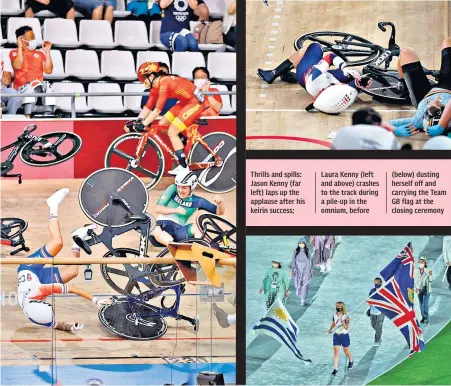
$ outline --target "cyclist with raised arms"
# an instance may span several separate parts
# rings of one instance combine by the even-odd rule
[[[167,133],[172,145],[179,163],[177,167],[168,173],[175,175],[187,168],[186,157],[184,153],[184,145],[180,133],[195,122],[202,115],[206,108],[204,97],[200,94],[198,89],[192,82],[187,79],[174,75],[167,74],[161,71],[160,65],[156,62],[145,62],[138,69],[137,73],[139,81],[146,82],[150,89],[149,100],[139,116],[138,120],[134,125],[134,129],[139,132],[143,132],[160,114],[168,98],[175,98],[179,102],[169,110],[159,122],[158,124],[162,126],[169,126]],[[126,132],[131,128],[126,127]]]
[[[413,117],[397,119],[390,121],[390,127],[397,136],[409,136],[414,135],[422,131],[426,132],[429,136],[446,135],[448,131],[449,115],[449,109],[445,112],[445,105],[451,101],[451,36],[443,40],[441,48],[441,66],[437,85],[431,85],[418,56],[412,48],[405,48],[401,50],[398,62],[398,71],[401,77],[404,78],[413,104],[418,110]]]
[[[91,294],[67,283],[78,276],[79,265],[67,265],[60,267],[44,267],[46,264],[21,264],[18,269],[18,298],[20,306],[27,317],[34,323],[42,326],[49,327],[65,331],[74,331],[81,330],[84,326],[79,322],[64,322],[55,320],[52,304],[45,301],[47,297],[56,294],[72,293],[91,301],[98,306],[105,304]],[[69,192],[69,189],[65,188],[55,192],[47,201],[50,211],[49,230],[51,238],[49,242],[27,258],[53,258],[60,252],[63,246],[63,240],[60,229],[58,217],[58,207]],[[89,229],[94,229],[95,225],[89,225],[71,233],[83,239],[89,238],[87,234]],[[74,243],[72,247],[72,257],[80,258],[80,248]]]
[[[301,50],[297,51],[273,70],[266,70],[258,69],[258,76],[268,84],[272,84],[276,79],[280,77],[282,81],[290,83],[298,83],[314,98],[331,85],[343,84],[347,84],[355,88],[354,79],[360,79],[360,74],[356,71],[347,67],[345,62],[338,56],[332,53],[329,53],[325,55],[320,44],[315,42]],[[334,65],[337,69],[329,69]],[[295,74],[290,70],[296,69]]]
[[[193,192],[197,185],[197,177],[193,172],[186,170],[179,173],[175,178],[175,183],[169,186],[161,195],[157,203],[156,212],[159,216],[157,218],[157,226],[151,234],[161,244],[166,245],[174,241],[179,241],[190,238],[201,238],[201,233],[195,223],[186,224],[190,217],[198,210],[204,210],[212,214],[223,215],[225,212],[225,207],[220,195],[215,195],[214,204],[201,197],[194,195]]]

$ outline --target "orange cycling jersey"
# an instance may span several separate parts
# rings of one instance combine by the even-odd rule
[[[155,105],[155,108],[161,111],[165,104],[167,99],[171,98],[176,99],[183,105],[194,103],[200,103],[194,94],[196,87],[194,84],[187,79],[170,75],[161,77],[158,86],[151,89],[146,107],[151,110]]]
[[[45,54],[42,51],[23,49],[23,64],[21,69],[14,69],[14,80],[13,87],[17,89],[22,86],[37,79],[42,82],[44,80],[43,63],[45,62],[46,58]],[[11,64],[15,60],[18,54],[18,49],[14,49],[10,52],[9,56],[11,60]]]

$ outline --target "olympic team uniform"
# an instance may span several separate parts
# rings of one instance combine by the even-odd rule
[[[58,267],[50,267],[44,268],[44,264],[21,264],[18,269],[18,293],[19,303],[25,314],[33,323],[48,327],[55,327],[56,322],[54,316],[52,305],[44,301],[48,296],[55,293],[62,294],[68,292],[68,286],[62,283],[62,279]],[[53,258],[44,246],[27,258]]]
[[[307,48],[301,60],[296,68],[296,78],[298,82],[312,97],[316,98],[321,91],[334,84],[347,84],[355,88],[355,84],[354,80],[343,72],[345,62],[341,58],[334,54],[330,53],[323,57],[324,54],[321,45],[318,43],[312,43]],[[339,68],[330,71],[329,69],[332,65],[333,65]]]
[[[335,325],[339,324],[340,326],[336,328],[336,329],[333,336],[333,344],[334,346],[338,346],[349,347],[350,345],[350,337],[348,331],[348,330],[343,327],[342,322],[343,321],[348,325],[349,325],[350,319],[348,315],[347,314],[341,315],[343,316],[339,316],[335,312],[332,319],[334,321]]]

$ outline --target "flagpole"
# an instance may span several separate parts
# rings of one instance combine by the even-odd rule
[[[356,324],[354,328],[350,334],[351,335],[353,334],[362,320],[363,317],[366,316],[366,309],[363,314],[359,320]]]

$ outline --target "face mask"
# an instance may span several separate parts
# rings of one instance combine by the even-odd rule
[[[342,310],[342,308],[336,308],[336,309],[337,312],[341,312]]]
[[[28,48],[29,50],[33,50],[36,49],[37,45],[37,41],[35,40],[31,40],[29,41],[28,42]]]
[[[196,79],[195,78],[194,83],[197,88],[201,88],[206,84],[207,80],[208,79]]]
[[[375,288],[380,288],[381,286],[381,284],[375,284]]]
[[[424,267],[424,264],[420,263],[419,265],[418,263],[418,267],[421,269],[425,268]]]
[[[279,265],[277,264],[273,264],[273,266],[272,264],[273,268],[277,269],[278,267],[279,269]]]
[[[303,244],[299,244],[299,247],[303,249],[304,247],[305,249],[305,244],[301,243]]]

